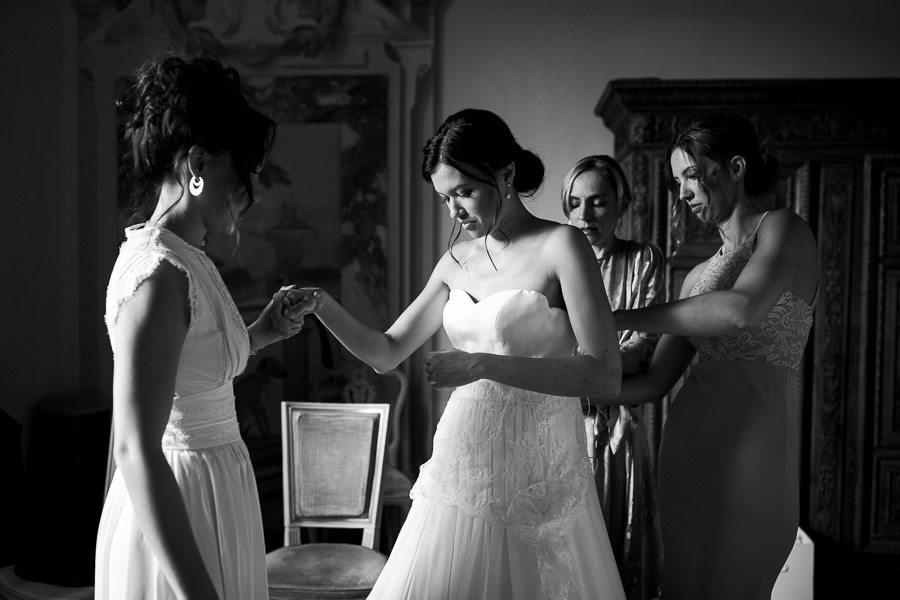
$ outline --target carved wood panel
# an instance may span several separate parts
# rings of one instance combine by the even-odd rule
[[[810,521],[818,530],[834,537],[839,537],[841,520],[839,515],[843,498],[840,485],[847,431],[844,398],[846,394],[847,350],[848,325],[845,316],[850,305],[850,287],[844,276],[850,271],[852,226],[853,170],[842,166],[826,166],[821,168],[819,179],[819,258],[820,266],[819,297],[814,328],[814,352],[816,367],[820,375],[814,382],[811,412],[812,416],[811,487]]]
[[[871,450],[873,456],[871,470],[860,487],[863,494],[871,488],[871,497],[862,495],[869,502],[860,508],[864,518],[859,527],[858,543],[865,548],[877,551],[891,550],[900,545],[900,376],[900,258],[900,156],[868,157],[865,164],[865,222],[868,234],[865,238],[864,271],[871,282],[867,287],[873,292],[866,298],[864,314],[865,318],[861,336],[871,348],[864,360],[866,375],[862,380],[871,382],[860,399],[860,406],[872,415],[863,422],[873,422],[871,429],[864,428],[861,453]]]

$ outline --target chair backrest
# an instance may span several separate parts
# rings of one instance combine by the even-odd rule
[[[387,463],[398,467],[402,412],[408,396],[408,378],[403,372],[397,369],[381,374],[375,373],[373,369],[363,364],[347,364],[342,366],[321,371],[312,379],[312,396],[317,402],[340,401],[348,403],[391,403],[391,415],[386,457]]]
[[[306,527],[350,528],[363,530],[362,545],[373,549],[375,542],[375,533],[380,524],[380,499],[390,405],[369,403],[364,404],[304,402],[282,402],[282,428],[285,546],[300,545],[300,529]]]

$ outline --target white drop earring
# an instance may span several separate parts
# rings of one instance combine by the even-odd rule
[[[189,187],[190,193],[194,196],[198,196],[203,192],[204,182],[203,178],[195,175],[191,167],[190,162],[188,162],[189,172],[190,170],[191,178],[189,183]]]

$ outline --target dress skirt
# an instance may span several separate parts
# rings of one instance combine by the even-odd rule
[[[181,491],[201,554],[222,600],[260,600],[268,598],[263,531],[255,478],[244,441],[238,441],[203,449],[167,449],[163,451]],[[137,522],[121,471],[116,471],[104,507],[98,532],[94,597],[98,600],[177,600],[154,554],[147,545]]]
[[[482,381],[454,390],[435,433],[432,458],[424,464],[411,494],[414,502],[385,567],[368,598],[382,600],[624,600],[624,594],[590,471],[581,407],[578,399],[548,396]]]
[[[426,499],[419,499],[414,502],[383,572],[369,599],[383,599],[458,600],[462,599],[531,600],[552,600],[543,591],[538,558],[538,548],[525,542],[503,527],[491,524],[481,518],[462,514],[457,508]],[[594,495],[590,506],[577,517],[566,540],[564,551],[571,558],[577,589],[564,597],[603,600],[624,597],[615,564],[601,559],[612,554],[607,537],[598,535],[598,531],[606,532],[599,505]]]
[[[758,598],[772,587],[793,546],[799,522],[799,492],[797,484],[798,435],[795,370],[748,360],[709,360],[695,364],[669,411],[662,438],[659,462],[659,507],[664,550],[662,593],[667,600],[719,598]]]

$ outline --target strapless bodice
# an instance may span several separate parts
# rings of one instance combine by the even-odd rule
[[[468,352],[479,352],[526,357],[552,357],[573,355],[577,344],[565,310],[549,306],[547,298],[540,292],[521,289],[501,290],[477,302],[463,289],[452,289],[444,310],[444,327],[453,347]]]

